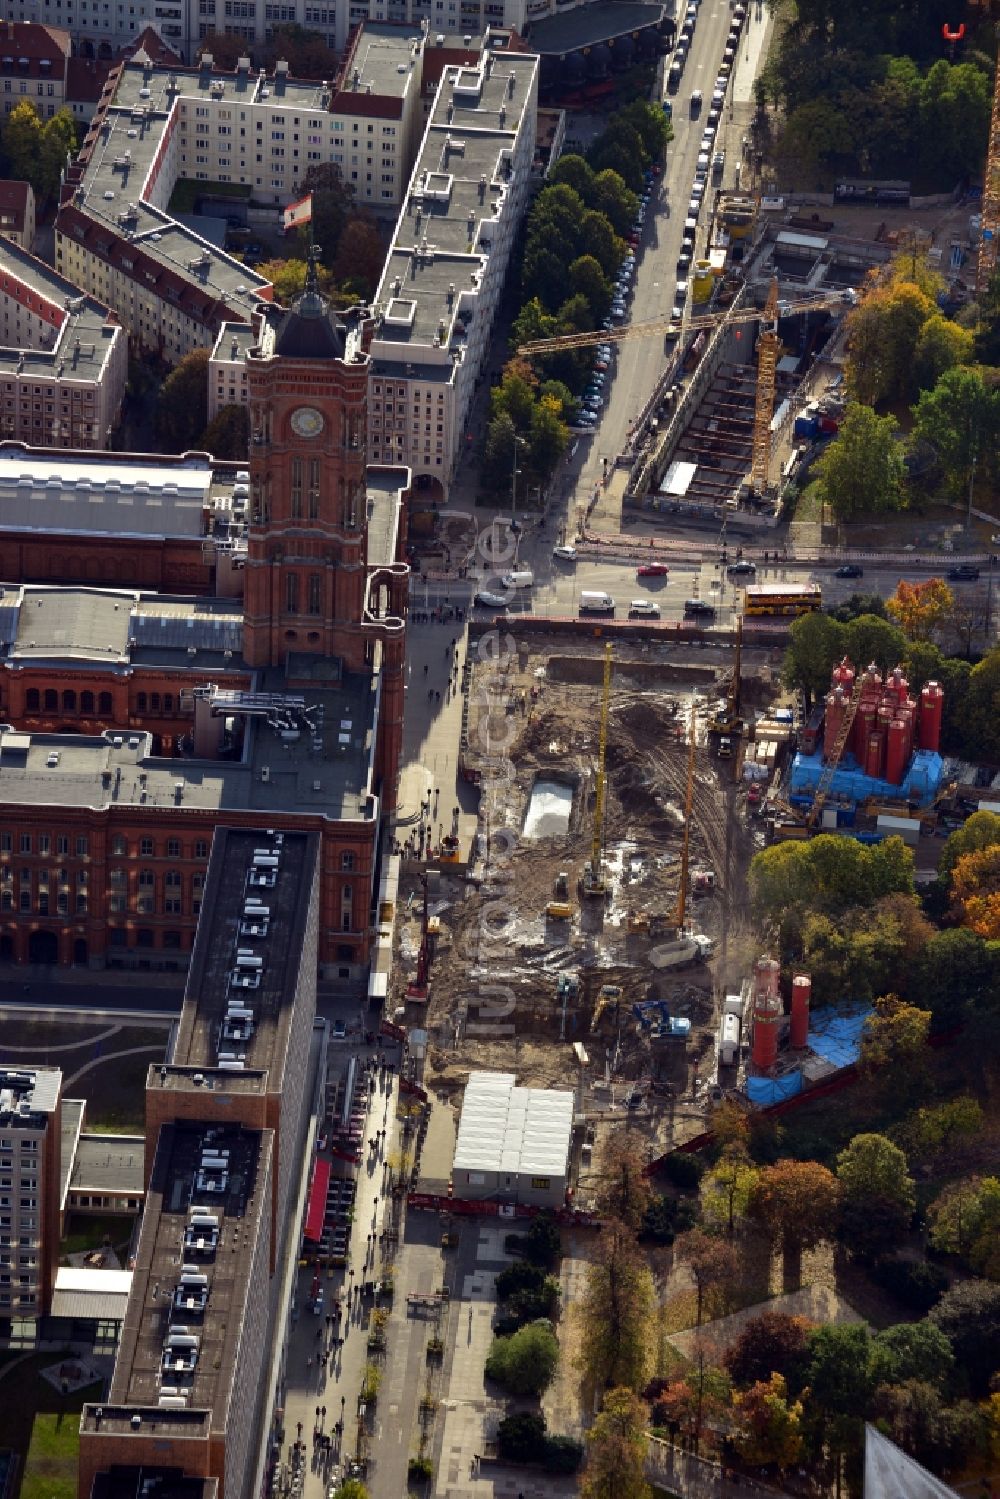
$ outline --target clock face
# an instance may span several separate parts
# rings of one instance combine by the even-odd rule
[[[320,434],[324,426],[324,418],[318,410],[310,407],[301,407],[294,411],[291,418],[291,425],[295,434],[302,438],[314,438]]]

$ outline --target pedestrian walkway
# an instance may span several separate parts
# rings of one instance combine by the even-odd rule
[[[646,1464],[646,1474],[651,1481],[684,1499],[736,1499],[740,1495],[746,1499],[790,1499],[786,1492],[725,1471],[721,1466],[655,1438],[650,1438]]]

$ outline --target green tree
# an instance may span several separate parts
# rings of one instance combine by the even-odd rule
[[[818,1162],[784,1159],[759,1170],[751,1191],[749,1206],[750,1214],[763,1224],[773,1239],[782,1245],[785,1251],[799,1252],[835,1235],[839,1202],[839,1185],[834,1174]]]
[[[345,181],[337,164],[330,162],[318,162],[308,167],[299,185],[299,196],[312,195],[312,221],[300,231],[303,257],[307,256],[309,247],[313,243],[320,245],[322,263],[331,270],[335,263],[341,235],[347,222],[353,198],[353,187]]]
[[[993,648],[970,670],[963,702],[962,717],[966,752],[993,761],[1000,759],[1000,648]]]
[[[968,817],[962,826],[950,834],[944,845],[938,867],[941,877],[949,881],[956,865],[965,855],[1000,844],[1000,815],[986,810],[979,810]]]
[[[180,452],[194,448],[207,425],[208,401],[208,364],[211,351],[205,347],[192,351],[183,357],[162,385],[158,398],[156,412],[157,433],[167,452]]]
[[[896,1245],[909,1228],[916,1202],[915,1188],[904,1152],[885,1136],[874,1133],[862,1133],[855,1136],[837,1158],[837,1174],[841,1187],[841,1238],[849,1252],[861,1258],[875,1258]]]
[[[846,599],[837,604],[830,606],[827,611],[830,617],[842,624],[848,624],[859,617],[870,616],[886,619],[885,601],[878,594],[853,593]]]
[[[586,1378],[595,1389],[623,1386],[637,1391],[645,1385],[648,1369],[653,1298],[652,1275],[637,1251],[631,1232],[623,1224],[612,1222],[602,1232],[594,1260],[588,1268],[580,1310],[582,1335],[580,1362]]]
[[[896,423],[892,415],[881,419],[870,407],[854,402],[848,405],[837,436],[815,467],[823,501],[838,518],[847,519],[858,514],[880,513],[903,508],[905,501],[903,486],[904,468],[902,454],[895,436]]]
[[[559,1358],[559,1347],[555,1336],[547,1322],[541,1321],[527,1324],[509,1337],[494,1338],[485,1363],[485,1376],[501,1385],[514,1395],[538,1397],[547,1389],[555,1375]]]
[[[593,208],[607,217],[617,235],[623,237],[627,236],[638,207],[638,197],[630,188],[621,174],[614,169],[599,170],[595,178]]]
[[[548,174],[547,185],[551,186],[565,184],[571,188],[585,204],[592,200],[594,189],[594,172],[584,157],[578,154],[569,153],[560,157]]]
[[[586,298],[596,323],[602,320],[607,316],[611,304],[612,288],[598,260],[590,254],[577,257],[568,267],[569,284],[574,294],[581,295]]]
[[[931,1162],[954,1148],[962,1140],[976,1137],[982,1133],[984,1122],[983,1110],[977,1100],[969,1094],[960,1094],[941,1103],[918,1109],[908,1116],[899,1132],[900,1141],[911,1157],[926,1162]]]
[[[625,241],[617,235],[611,222],[605,214],[589,208],[584,214],[581,223],[581,243],[586,246],[586,253],[597,260],[606,277],[612,277],[623,261],[626,249]]]
[[[857,148],[856,122],[849,113],[832,100],[816,98],[797,106],[788,114],[781,140],[781,155],[795,162],[802,178],[813,178],[828,170],[839,170],[853,161]]]
[[[982,1411],[968,1400],[946,1405],[941,1394],[931,1381],[916,1376],[895,1384],[883,1384],[876,1390],[873,1412],[880,1426],[897,1444],[932,1471],[948,1470],[965,1467],[986,1456],[986,1422]]]
[[[949,1385],[954,1371],[955,1360],[950,1344],[939,1328],[925,1320],[917,1323],[901,1323],[876,1332],[871,1341],[872,1378],[875,1385],[898,1384],[910,1379],[924,1379],[943,1393]]]
[[[861,669],[873,662],[884,672],[890,670],[902,660],[907,646],[906,638],[900,628],[883,618],[871,615],[859,615],[845,626],[845,645],[849,656]]]
[[[815,612],[803,616],[793,621],[789,634],[789,645],[785,655],[782,673],[785,686],[802,691],[808,712],[815,701],[829,691],[832,667],[844,656],[844,627],[825,613]]]
[[[356,1478],[348,1478],[336,1488],[335,1499],[369,1499],[369,1490],[363,1482]]]
[[[672,125],[661,108],[645,99],[638,99],[616,110],[616,118],[633,128],[641,138],[644,154],[644,159],[647,163],[662,161],[666,147],[673,136]]]
[[[734,1444],[744,1461],[755,1466],[775,1466],[781,1471],[800,1460],[804,1446],[801,1403],[788,1400],[787,1384],[780,1374],[774,1373],[765,1381],[760,1381],[735,1396],[734,1409],[737,1425]]]
[[[882,898],[896,893],[914,895],[912,852],[898,838],[890,838],[868,848],[855,840],[824,833],[807,842],[791,842],[772,845],[754,856],[750,869],[749,888],[752,907],[761,918],[776,925],[788,912],[824,912],[834,917],[856,906],[871,907]]]
[[[751,1195],[757,1176],[757,1170],[738,1147],[729,1147],[724,1151],[715,1166],[702,1177],[701,1191],[703,1213],[706,1221],[724,1228],[731,1236],[738,1221],[747,1215]]]
[[[931,1013],[906,1002],[892,993],[876,1000],[871,1014],[866,1020],[862,1031],[859,1061],[859,1070],[870,1079],[879,1080],[884,1090],[899,1098],[904,1098],[924,1089],[927,1076],[927,1042],[931,1021]]]
[[[927,318],[919,332],[914,349],[914,377],[917,388],[922,391],[932,389],[946,371],[971,362],[973,355],[974,333],[936,311]]]
[[[922,391],[914,409],[913,436],[930,444],[938,452],[953,493],[965,496],[968,489],[974,464],[981,462],[985,467],[993,466],[993,457],[1000,434],[1000,391],[987,385],[979,371],[968,367],[945,370],[932,389]]]
[[[860,1418],[865,1416],[872,1393],[871,1340],[867,1327],[861,1323],[823,1325],[812,1331],[809,1337],[808,1363],[805,1377],[811,1398],[824,1418],[837,1417]]]
[[[953,64],[941,59],[929,69],[922,82],[919,95],[919,137],[921,167],[941,184],[953,183],[963,170],[963,164],[976,159],[988,134],[991,99],[991,83],[980,67],[970,63]]]
[[[773,1373],[781,1374],[793,1390],[800,1390],[804,1382],[808,1346],[809,1324],[805,1318],[781,1312],[765,1311],[745,1323],[735,1341],[726,1352],[724,1360],[727,1369],[735,1384],[742,1387],[770,1378]]]
[[[484,484],[496,493],[509,492],[513,473],[516,431],[514,421],[506,411],[501,410],[488,423],[481,468],[481,477]]]
[[[647,158],[641,134],[619,114],[595,141],[588,152],[588,162],[599,177],[607,169],[617,173],[629,189],[637,194],[641,189]]]
[[[53,199],[58,193],[62,174],[67,164],[67,159],[75,155],[77,148],[77,136],[76,125],[71,111],[63,106],[51,118],[47,119],[41,129],[39,145],[39,157],[35,168],[36,176],[32,180],[36,190],[43,199]]]
[[[367,301],[373,297],[380,281],[385,259],[385,249],[377,227],[373,221],[361,215],[352,214],[344,224],[333,263],[333,273],[343,290]]]
[[[543,308],[551,311],[559,307],[566,288],[565,259],[558,249],[553,246],[559,242],[548,243],[542,237],[526,245],[521,274],[522,296],[525,300],[537,300]]]
[[[958,1371],[965,1376],[971,1395],[983,1396],[989,1387],[991,1377],[1000,1369],[1000,1285],[984,1280],[958,1281],[950,1287],[929,1314],[929,1319],[947,1338],[954,1354]]]
[[[943,1030],[963,1019],[975,1008],[994,1009],[1000,995],[1000,967],[995,949],[976,933],[966,928],[953,928],[935,933],[917,960],[911,977],[912,993],[931,1009],[932,1029]]]
[[[646,1432],[647,1416],[645,1407],[631,1389],[620,1388],[609,1391],[587,1437],[587,1457],[580,1487],[582,1499],[651,1499],[652,1491],[645,1477],[645,1460],[648,1442]]]
[[[27,180],[39,192],[39,170],[41,155],[42,125],[34,105],[30,100],[25,99],[17,103],[7,117],[2,130],[2,145],[10,176],[19,180]]]
[[[863,296],[848,318],[848,361],[845,373],[850,397],[868,407],[911,396],[915,388],[915,353],[922,330],[934,311],[934,301],[914,283],[894,279],[887,284],[876,285]]]
[[[249,409],[243,405],[229,404],[221,408],[214,419],[207,425],[197,445],[218,459],[233,461],[248,460],[250,436],[249,423]]]
[[[554,471],[569,443],[569,430],[564,419],[561,401],[552,395],[542,395],[533,407],[528,440],[528,460],[531,470],[540,481],[547,480]]]
[[[971,1176],[962,1181],[950,1183],[929,1207],[930,1242],[938,1250],[960,1256],[977,1273],[993,1281],[1000,1280],[1000,1179],[994,1176]]]

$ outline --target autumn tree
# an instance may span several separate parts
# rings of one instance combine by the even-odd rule
[[[640,1138],[624,1126],[608,1134],[599,1158],[599,1177],[596,1189],[598,1207],[604,1217],[617,1220],[635,1232],[639,1229],[652,1199],[652,1192],[646,1173],[646,1153]]]
[[[926,641],[949,619],[954,607],[954,594],[943,579],[933,578],[922,582],[910,583],[904,579],[900,580],[894,594],[886,603],[887,612],[899,625],[909,640]]]
[[[157,433],[167,452],[180,452],[194,448],[207,425],[208,415],[208,364],[211,350],[199,347],[182,358],[164,382],[159,393],[156,410],[156,423]]]
[[[964,855],[1000,844],[1000,815],[986,810],[979,810],[968,817],[962,826],[950,834],[944,844],[938,868],[941,877],[949,880],[956,865]]]
[[[896,437],[896,421],[893,416],[879,417],[871,407],[856,402],[848,404],[837,435],[814,468],[822,500],[838,518],[846,519],[859,514],[869,515],[903,508],[905,503],[903,455]]]
[[[955,865],[952,875],[952,911],[957,920],[983,938],[992,941],[1000,940],[1000,843],[963,855]]]
[[[645,1462],[648,1440],[646,1433],[647,1415],[645,1406],[631,1389],[622,1387],[610,1390],[587,1436],[587,1457],[580,1485],[581,1499],[651,1499],[652,1491],[645,1477]]]
[[[304,291],[308,267],[306,260],[298,258],[285,259],[274,259],[261,263],[257,272],[272,284],[276,300],[285,306],[290,306]],[[335,290],[332,274],[322,265],[317,267],[317,277],[321,290],[328,295]]]
[[[361,215],[352,215],[346,222],[341,233],[333,266],[333,274],[341,288],[366,300],[373,298],[380,280],[385,260],[385,248],[377,227],[373,220]]]
[[[908,1003],[892,993],[876,1000],[871,1014],[866,1020],[862,1031],[859,1061],[859,1070],[870,1079],[877,1079],[897,1097],[911,1095],[924,1085],[927,1069],[927,1042],[931,1021],[931,1012]]]
[[[652,1275],[638,1252],[631,1232],[622,1223],[610,1222],[601,1233],[593,1262],[588,1268],[580,1310],[582,1326],[581,1366],[590,1383],[597,1389],[622,1386],[639,1391],[647,1378],[653,1299]]]
[[[930,1241],[936,1249],[959,1256],[977,1273],[992,1281],[1000,1280],[1000,1179],[994,1176],[972,1176],[946,1186],[927,1211],[930,1224]]]
[[[705,1423],[720,1419],[729,1411],[731,1404],[731,1385],[726,1372],[710,1363],[700,1343],[696,1346],[694,1360],[682,1376],[668,1383],[658,1395],[655,1412],[657,1422],[683,1434],[697,1448]]]
[[[960,1369],[973,1396],[985,1395],[993,1376],[1000,1370],[1000,1285],[981,1279],[955,1282],[928,1314],[930,1322],[940,1329],[948,1340]]]
[[[816,1161],[785,1159],[760,1169],[751,1190],[749,1205],[750,1214],[764,1224],[773,1240],[780,1241],[786,1251],[795,1252],[812,1247],[835,1234],[839,1202],[839,1185],[833,1173]]]
[[[936,310],[934,300],[912,281],[892,281],[874,286],[863,294],[847,319],[848,355],[845,375],[850,398],[868,407],[909,397],[914,392],[914,355],[922,329]]]
[[[701,1327],[706,1299],[721,1293],[723,1297],[727,1288],[736,1280],[739,1259],[731,1244],[696,1227],[679,1236],[675,1243],[675,1260],[686,1265],[694,1282],[696,1294],[696,1326]]]
[[[935,1105],[918,1108],[906,1118],[899,1132],[900,1138],[911,1157],[926,1162],[931,1162],[955,1148],[961,1140],[974,1138],[981,1133],[984,1125],[984,1113],[977,1099],[969,1094],[961,1094]]]
[[[733,1404],[738,1430],[733,1442],[744,1461],[754,1466],[776,1466],[782,1471],[799,1460],[803,1450],[802,1407],[799,1401],[789,1401],[786,1383],[781,1374],[775,1373],[766,1381],[760,1381],[735,1396]]]
[[[745,1387],[760,1381],[768,1381],[773,1373],[781,1374],[795,1389],[801,1388],[808,1344],[809,1324],[805,1318],[775,1311],[765,1311],[746,1322],[724,1357],[725,1366],[736,1385]]]
[[[744,1218],[748,1210],[751,1192],[758,1172],[743,1151],[736,1147],[730,1147],[723,1152],[715,1166],[703,1177],[701,1185],[702,1208],[706,1220],[724,1228],[732,1236],[738,1220]]]
[[[874,1133],[862,1133],[855,1136],[838,1156],[836,1172],[841,1188],[841,1238],[850,1252],[862,1258],[873,1258],[896,1245],[909,1228],[916,1203],[915,1187],[904,1152],[884,1136]]]

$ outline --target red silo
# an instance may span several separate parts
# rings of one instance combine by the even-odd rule
[[[939,750],[942,711],[943,707],[943,691],[937,682],[931,681],[922,689],[920,697],[919,732],[919,744],[921,749],[935,751]]]
[[[883,679],[874,662],[869,664],[866,675],[869,688],[873,691],[877,691],[880,695],[883,683]]]
[[[761,995],[755,1001],[753,1012],[752,1060],[756,1068],[765,1071],[773,1066],[777,1058],[779,1034],[782,1012],[780,1002],[769,995]]]
[[[809,1022],[809,1013],[811,990],[811,978],[804,974],[798,974],[793,977],[791,995],[790,1036],[790,1047],[798,1049],[806,1046]]]
[[[842,725],[846,711],[847,701],[843,689],[838,687],[835,691],[830,692],[825,699],[825,712],[823,734],[823,758],[830,758],[833,746]]]
[[[856,715],[852,748],[858,763],[863,765],[867,748],[869,736],[876,728],[877,704],[869,698],[863,698],[860,703]]]
[[[904,675],[901,667],[897,665],[887,680],[886,687],[892,694],[897,703],[904,702],[908,694],[909,686],[908,682]]]
[[[904,720],[896,718],[890,725],[887,740],[885,778],[894,785],[901,785],[909,757],[907,751],[907,726]]]
[[[833,668],[832,679],[834,686],[842,686],[849,692],[853,686],[855,678],[855,672],[849,659],[846,655],[838,665]]]
[[[880,733],[872,733],[868,739],[864,763],[864,771],[867,776],[877,779],[881,778],[882,768],[882,755],[884,739]]]
[[[895,705],[890,703],[882,702],[877,711],[877,731],[883,735],[887,734],[888,728],[890,724],[896,716]]]

